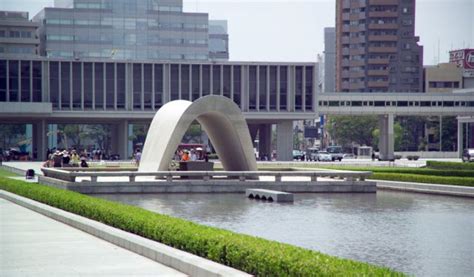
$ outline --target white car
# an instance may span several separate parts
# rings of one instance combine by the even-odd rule
[[[329,153],[324,151],[320,151],[319,153],[318,151],[317,160],[320,161],[332,161],[332,157]]]

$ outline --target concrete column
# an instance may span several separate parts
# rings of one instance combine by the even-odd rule
[[[441,152],[443,151],[442,144],[442,139],[443,133],[442,128],[443,130],[443,125],[442,116],[439,116],[439,151]]]
[[[270,159],[271,161],[271,140],[272,132],[271,134],[272,129],[272,125],[270,124],[260,124],[259,127],[259,157],[262,158],[266,155],[269,161]]]
[[[251,136],[252,144],[256,140],[259,126],[254,124],[248,124],[249,131]]]
[[[128,129],[128,125],[129,125],[127,120],[124,120],[118,123],[114,124],[113,123],[111,138],[113,139],[111,140],[112,146],[112,153],[114,154],[118,154],[120,155],[120,159],[123,160],[128,159],[128,138],[129,134]]]
[[[460,158],[462,157],[463,145],[463,124],[458,118],[457,137],[457,141],[458,157]]]
[[[34,153],[36,149],[37,156],[36,160],[38,160],[42,161],[46,160],[47,142],[48,142],[47,137],[47,125],[45,120],[41,120],[41,121],[33,123],[33,141],[32,145],[33,145],[32,149],[33,153]]]
[[[282,161],[291,161],[293,157],[292,158],[293,138],[293,121],[289,120],[285,121],[282,121],[278,123],[276,128],[277,132],[277,160]]]
[[[394,131],[393,127],[394,123],[394,115],[392,114],[385,115],[379,116],[380,139],[379,140],[379,158],[382,160],[390,160],[394,159]]]

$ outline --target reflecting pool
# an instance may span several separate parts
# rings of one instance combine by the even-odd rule
[[[98,197],[138,206],[153,211],[190,220],[199,223],[296,245],[336,256],[348,258],[385,266],[417,276],[472,276],[474,269],[474,200],[470,199],[420,194],[380,191],[376,194],[296,194],[294,204],[271,203],[247,199],[244,194],[155,194],[99,195]]]

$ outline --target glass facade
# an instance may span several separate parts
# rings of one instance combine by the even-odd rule
[[[123,59],[144,60],[209,60],[209,25],[208,14],[202,13],[183,13],[182,8],[182,1],[171,0],[70,0],[56,3],[54,8],[46,8],[32,19],[41,24],[39,32],[44,43],[40,54],[48,57],[63,58],[89,59],[102,58],[119,60]]]
[[[222,95],[231,99],[245,111],[289,111],[293,108],[297,111],[313,111],[314,66],[222,63],[224,64],[166,63],[157,63],[47,60],[40,61],[32,60],[11,60],[0,60],[0,102],[40,102],[44,99],[52,103],[53,109],[74,110],[158,110],[166,101],[179,100],[195,100],[206,95]],[[295,92],[290,88],[291,80],[295,82]],[[42,68],[46,68],[48,74],[42,74]],[[49,90],[46,94],[43,89]],[[294,99],[293,103],[288,99]],[[47,80],[42,79],[47,76]]]

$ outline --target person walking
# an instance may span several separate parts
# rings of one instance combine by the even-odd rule
[[[136,151],[134,155],[135,162],[137,166],[139,166],[141,158],[141,154],[142,154],[140,150],[141,149],[136,149]]]

